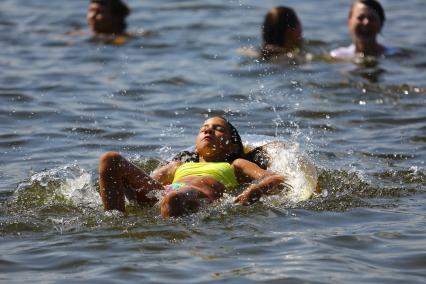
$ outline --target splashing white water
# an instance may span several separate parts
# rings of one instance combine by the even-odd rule
[[[245,145],[251,148],[261,146],[266,150],[267,154],[270,158],[268,169],[273,172],[281,174],[287,177],[287,182],[292,188],[286,193],[286,199],[292,202],[298,202],[309,199],[315,191],[318,177],[316,169],[314,165],[303,151],[301,151],[298,143],[287,143],[283,141],[271,141],[271,137],[256,136],[248,136]]]
[[[287,177],[287,183],[293,188],[287,192],[287,197],[290,201],[297,202],[305,200],[311,197],[311,196],[315,190],[318,176],[314,166],[305,155],[300,150],[298,144],[292,144],[288,145],[283,143],[278,143],[270,145],[272,146],[267,149],[269,155],[272,157],[270,165],[268,169],[273,172],[280,173]]]
[[[65,166],[43,171],[35,174],[31,176],[28,182],[20,183],[15,194],[18,195],[22,192],[37,185],[43,188],[47,189],[52,198],[56,196],[63,196],[66,200],[70,201],[77,206],[92,207],[96,207],[100,205],[100,200],[99,195],[93,185],[92,179],[92,175],[85,170],[75,165],[67,165]],[[51,198],[45,197],[48,201]]]

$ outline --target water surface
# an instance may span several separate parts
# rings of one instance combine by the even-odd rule
[[[47,283],[70,282],[226,283],[424,283],[426,263],[425,239],[426,133],[425,49],[426,45],[423,0],[383,1],[388,19],[379,41],[403,49],[405,55],[361,64],[330,61],[323,55],[334,47],[350,44],[345,24],[349,4],[342,1],[286,1],[286,5],[294,7],[302,20],[309,60],[270,63],[246,56],[238,50],[260,46],[260,27],[266,11],[281,1],[132,1],[128,26],[135,37],[120,47],[92,39],[85,25],[86,1],[40,1],[2,0],[0,12],[0,231],[1,240],[0,280],[10,284],[31,281]],[[103,213],[98,195],[97,159],[103,151],[117,150],[149,171],[160,161],[193,144],[197,128],[205,117],[226,114],[248,142],[253,134],[297,144],[317,167],[323,194],[311,200],[295,203],[279,197],[248,207],[233,206],[232,195],[196,214],[175,220],[163,220],[158,215],[158,208],[130,206],[126,215]]]

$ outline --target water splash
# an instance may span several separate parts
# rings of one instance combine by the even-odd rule
[[[93,185],[92,179],[92,175],[85,170],[75,165],[67,165],[67,166],[46,170],[35,174],[30,177],[28,181],[23,182],[19,184],[14,194],[14,199],[17,204],[24,207],[51,206],[67,204],[71,206],[80,207],[96,207],[100,205],[99,195]]]
[[[255,147],[262,146],[270,158],[268,169],[270,171],[284,175],[287,179],[287,183],[291,185],[292,188],[285,194],[285,198],[290,202],[296,203],[310,198],[314,192],[316,188],[318,177],[315,165],[313,163],[306,154],[300,148],[298,143],[292,141],[291,143],[278,140],[272,137],[253,135],[244,137],[248,140],[245,141],[246,147]]]
[[[291,185],[292,189],[287,192],[286,198],[293,202],[297,202],[305,200],[311,197],[315,190],[317,183],[318,175],[315,167],[305,154],[299,149],[299,144],[295,143],[291,144],[287,144],[280,142],[274,142],[268,149],[268,154],[272,157],[270,165],[268,169],[275,172],[284,174],[287,178],[287,182]]]
[[[248,216],[254,214],[279,214],[286,217],[295,208],[323,211],[343,211],[358,207],[382,207],[395,206],[395,199],[424,190],[426,186],[424,168],[416,167],[367,175],[356,168],[347,170],[317,169],[306,154],[301,150],[298,143],[277,141],[271,143],[272,137],[257,136],[245,136],[245,144],[254,147],[267,144],[267,152],[272,158],[269,169],[287,176],[292,189],[283,194],[264,197],[252,206],[241,206],[233,203],[236,193],[226,194],[220,199],[212,204],[203,204],[199,212],[169,221],[160,218],[158,205],[151,207],[129,204],[125,214],[114,212],[104,212],[99,198],[97,181],[90,172],[75,165],[68,165],[36,173],[20,184],[15,192],[0,204],[0,235],[5,235],[44,232],[60,233],[88,228],[100,228],[112,225],[119,230],[127,231],[151,223],[159,224],[171,222],[185,224],[192,226],[212,220],[223,221],[238,216]],[[133,161],[148,172],[157,166],[161,161],[145,158],[141,158]],[[317,181],[321,185],[322,193],[313,195]],[[160,200],[162,192],[152,192]],[[128,236],[123,232],[122,237]],[[394,186],[401,183],[401,187]]]

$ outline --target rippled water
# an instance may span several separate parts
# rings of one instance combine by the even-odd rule
[[[28,281],[47,283],[66,282],[233,283],[252,282],[289,283],[424,283],[426,263],[426,197],[426,110],[425,71],[426,67],[425,6],[422,0],[382,1],[388,17],[380,41],[403,49],[405,55],[357,64],[330,61],[324,54],[330,49],[350,43],[345,24],[348,6],[345,1],[286,1],[285,5],[294,6],[303,23],[308,59],[264,63],[241,52],[241,48],[257,48],[260,44],[260,27],[263,16],[270,7],[284,3],[276,1],[132,1],[128,29],[135,37],[120,47],[92,39],[85,25],[86,1],[61,1],[3,0],[0,5],[0,253],[0,282],[17,283]],[[158,162],[193,144],[195,130],[204,118],[225,113],[249,143],[255,134],[295,145],[316,164],[324,194],[303,202],[292,202],[283,197],[271,198],[250,207],[233,206],[231,195],[196,214],[175,220],[164,220],[158,216],[158,208],[139,208],[131,205],[126,215],[103,213],[97,191],[97,159],[104,150],[118,150],[147,170],[153,169]]]

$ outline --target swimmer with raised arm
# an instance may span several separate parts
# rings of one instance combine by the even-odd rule
[[[184,215],[195,211],[199,208],[201,199],[211,202],[220,198],[226,192],[244,184],[249,184],[243,192],[235,198],[235,202],[244,205],[249,205],[259,200],[261,196],[273,194],[287,187],[286,178],[263,169],[256,164],[244,158],[243,144],[237,130],[228,121],[221,117],[212,117],[204,122],[199,131],[195,143],[195,150],[196,156],[192,162],[184,162],[180,160],[174,160],[165,165],[158,168],[149,175],[116,152],[107,152],[101,156],[99,167],[99,182],[102,201],[105,210],[114,210],[125,211],[125,198],[141,204],[147,204],[151,205],[159,201],[148,193],[161,190],[164,194],[160,202],[160,210],[163,217],[174,217]]]
[[[371,56],[392,55],[400,53],[400,49],[385,47],[376,40],[384,25],[385,19],[385,13],[383,8],[379,2],[375,0],[355,0],[350,9],[347,22],[348,28],[352,38],[352,44],[347,47],[341,47],[331,51],[330,53],[331,57],[339,59],[349,59],[353,58],[357,55],[366,56]]]

